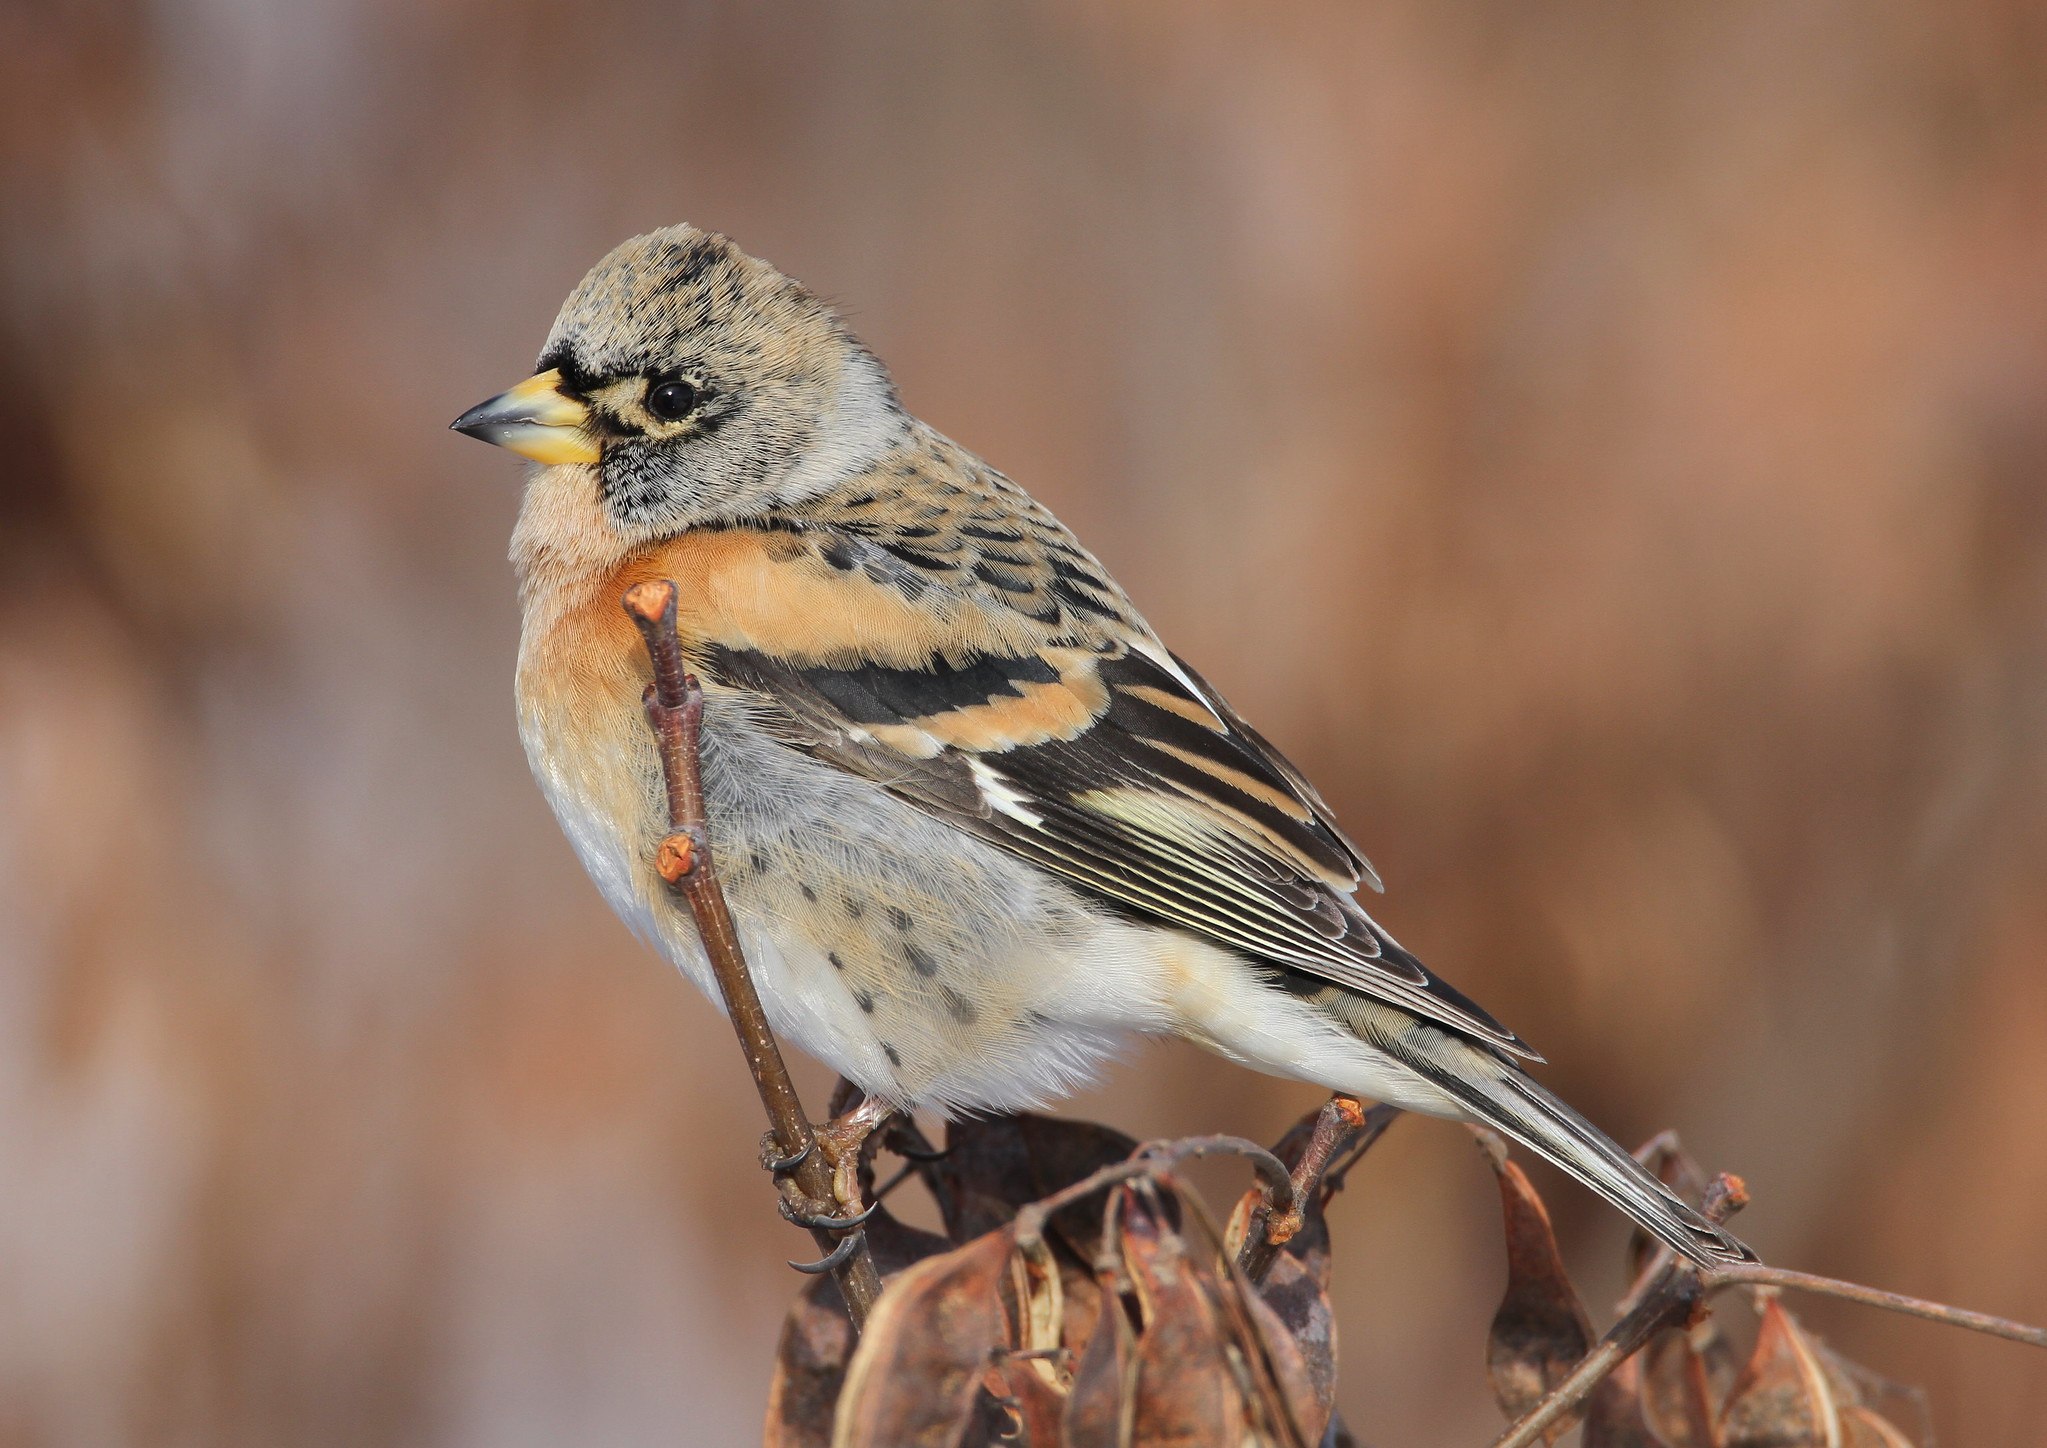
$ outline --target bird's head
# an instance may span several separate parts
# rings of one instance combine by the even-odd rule
[[[550,486],[594,488],[604,520],[627,542],[665,537],[701,523],[743,517],[820,493],[863,467],[896,436],[904,423],[888,375],[820,298],[723,237],[680,225],[622,243],[594,267],[563,304],[531,378],[459,417],[452,427],[550,466]]]

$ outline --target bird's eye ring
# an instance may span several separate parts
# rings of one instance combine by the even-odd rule
[[[695,410],[700,400],[699,389],[689,382],[681,380],[669,380],[655,383],[646,394],[645,406],[651,415],[663,421],[674,422],[682,420]]]

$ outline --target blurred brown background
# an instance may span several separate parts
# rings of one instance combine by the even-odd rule
[[[112,0],[6,11],[0,79],[0,1436],[1,1446],[738,1444],[756,1435],[774,1334],[804,1239],[776,1221],[751,1158],[760,1123],[730,1037],[705,1002],[631,943],[582,876],[525,774],[508,699],[517,625],[504,551],[520,485],[514,461],[444,431],[458,411],[524,375],[562,295],[619,238],[682,218],[723,230],[841,302],[921,413],[1044,496],[1107,558],[1163,631],[1308,767],[1391,883],[1381,919],[1552,1056],[1548,1079],[1626,1140],[1668,1125],[1756,1192],[1743,1230],[1770,1259],[2041,1320],[2047,1300],[2047,20],[2038,4],[1162,5],[571,6],[519,0]],[[1385,1447],[1484,1442],[1496,1428],[1480,1356],[1501,1267],[1489,1178],[1457,1129],[1404,1123],[1357,1176],[1337,1215],[1347,1416]],[[1946,1444],[2040,1442],[2047,1373],[2023,1348],[1822,1304],[1807,1317],[1856,1358],[1930,1389]],[[1271,1137],[1316,1095],[1180,1049],[1149,1049],[1074,1109],[1142,1134],[1224,1129]],[[1617,1291],[1621,1221],[1545,1175],[1569,1251],[1598,1301]]]

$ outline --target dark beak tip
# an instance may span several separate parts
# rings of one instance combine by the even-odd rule
[[[491,404],[485,403],[471,408],[460,415],[448,425],[450,430],[474,437],[485,420],[484,416]]]

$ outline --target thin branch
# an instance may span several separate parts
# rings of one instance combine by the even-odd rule
[[[1137,1178],[1165,1177],[1180,1160],[1225,1153],[1247,1158],[1272,1191],[1284,1191],[1291,1200],[1294,1187],[1283,1162],[1267,1149],[1248,1140],[1223,1134],[1143,1142],[1124,1160],[1110,1163],[1040,1200],[1023,1206],[1016,1214],[1014,1228],[1018,1242],[1028,1246],[1041,1238],[1045,1221],[1061,1209],[1108,1186]]]
[[[1281,1249],[1302,1229],[1307,1211],[1324,1200],[1322,1193],[1325,1181],[1332,1192],[1341,1183],[1342,1175],[1399,1114],[1398,1108],[1383,1105],[1367,1110],[1358,1099],[1339,1092],[1317,1112],[1310,1134],[1289,1174],[1293,1199],[1291,1207],[1281,1204],[1270,1189],[1252,1216],[1238,1254],[1238,1265],[1254,1285],[1263,1283]],[[1279,1151],[1287,1151],[1287,1141],[1282,1141]],[[1288,1140],[1299,1139],[1290,1131]]]
[[[1994,1336],[2036,1347],[2047,1348],[2047,1330],[1988,1314],[1963,1309],[1832,1278],[1758,1264],[1738,1264],[1714,1271],[1708,1286],[1713,1292],[1732,1286],[1760,1286],[1800,1291],[1854,1302]]]
[[[645,711],[657,742],[666,793],[669,833],[658,845],[654,864],[664,880],[686,900],[772,1129],[779,1154],[799,1158],[792,1171],[796,1186],[815,1202],[833,1202],[831,1171],[817,1149],[817,1140],[771,1030],[742,952],[735,925],[718,880],[711,848],[700,768],[700,735],[704,696],[696,679],[687,673],[676,628],[676,587],[670,580],[638,583],[624,595],[623,606],[643,635],[655,676],[645,695]],[[880,1292],[880,1280],[861,1228],[843,1234],[820,1227],[811,1233],[826,1256],[856,1331],[864,1324]]]

